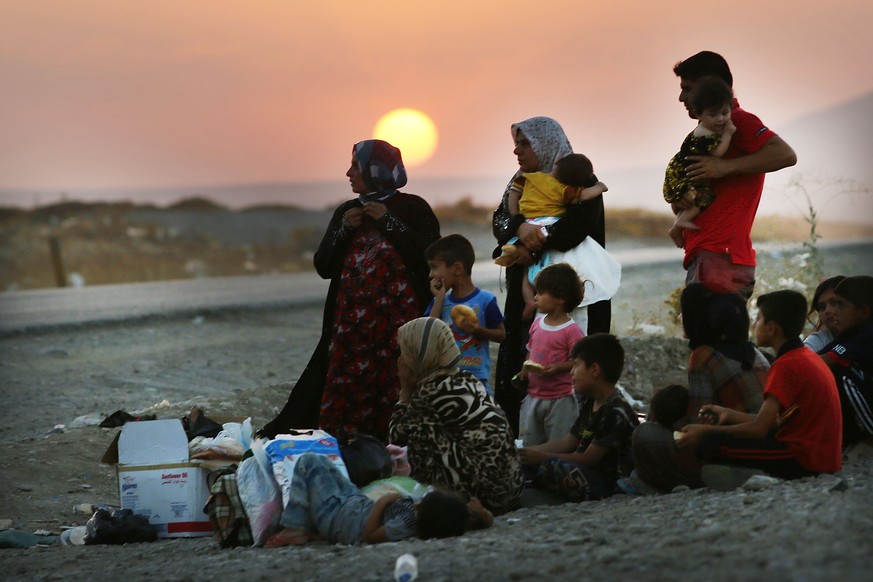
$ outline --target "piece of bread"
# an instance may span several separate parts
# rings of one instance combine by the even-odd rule
[[[542,372],[545,367],[541,364],[532,360],[526,360],[523,364],[523,368],[530,371]]]
[[[459,304],[452,307],[450,314],[456,326],[461,327],[465,321],[470,324],[475,325],[479,322],[477,315],[473,309],[466,305]]]
[[[506,244],[501,246],[501,255],[493,261],[498,265],[503,266],[509,266],[513,264],[517,257],[517,247],[513,244]]]

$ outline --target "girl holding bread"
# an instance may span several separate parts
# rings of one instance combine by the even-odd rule
[[[534,300],[537,308],[542,315],[536,318],[530,327],[527,348],[527,358],[518,377],[522,384],[527,386],[527,394],[521,402],[519,435],[525,447],[537,445],[562,437],[568,433],[578,416],[578,403],[574,393],[570,371],[573,365],[571,355],[574,345],[585,336],[570,314],[583,299],[583,286],[575,270],[566,262],[546,267],[536,276]]]

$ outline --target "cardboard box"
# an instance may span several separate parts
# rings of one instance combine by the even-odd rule
[[[180,419],[168,419],[127,423],[123,426],[118,441],[118,471],[120,505],[148,518],[150,523],[158,528],[158,537],[190,537],[212,535],[212,528],[208,516],[202,511],[209,497],[206,477],[215,464],[189,460],[188,441]]]

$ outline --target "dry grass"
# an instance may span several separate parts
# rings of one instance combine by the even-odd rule
[[[95,204],[67,202],[27,211],[0,207],[0,289],[33,289],[57,286],[48,243],[53,236],[60,240],[66,274],[77,273],[87,285],[221,276],[234,276],[267,273],[285,273],[311,269],[312,255],[320,241],[329,213],[316,217],[305,223],[289,220],[276,237],[258,242],[228,236],[228,229],[257,232],[260,224],[255,224],[264,213],[254,208],[234,212],[203,198],[191,198],[164,209],[151,208],[156,217],[147,222],[131,220],[132,212],[143,209],[129,203]],[[610,239],[664,240],[672,219],[669,215],[636,209],[608,209],[606,217]],[[443,224],[489,242],[492,208],[475,206],[469,198],[450,206],[436,207],[435,212]],[[801,219],[793,220],[780,217],[759,217],[752,235],[758,241],[807,240],[810,227]],[[162,216],[177,216],[182,213],[222,214],[231,226],[211,231],[185,232],[169,225],[172,221],[161,221]],[[824,223],[819,225],[819,232],[827,239],[852,239],[873,238],[873,229],[861,225]],[[275,212],[294,217],[294,209],[276,207]]]

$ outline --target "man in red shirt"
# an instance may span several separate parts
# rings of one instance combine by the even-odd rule
[[[692,162],[685,172],[692,180],[710,180],[716,197],[712,204],[694,220],[700,230],[684,230],[685,253],[684,266],[688,271],[685,283],[701,282],[713,291],[723,293],[738,292],[748,299],[753,291],[755,279],[755,255],[750,236],[763,188],[765,173],[796,165],[797,158],[792,148],[775,133],[766,127],[758,117],[740,108],[738,101],[733,99],[731,119],[737,129],[724,156],[687,156]],[[688,97],[701,77],[711,75],[717,76],[732,86],[732,75],[726,60],[715,52],[702,51],[675,65],[673,71],[680,79],[679,101],[683,103],[692,118],[696,118]],[[677,214],[691,203],[680,201],[673,204],[673,210]]]

